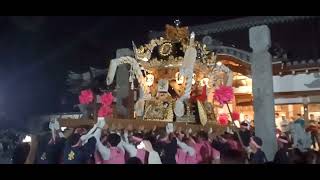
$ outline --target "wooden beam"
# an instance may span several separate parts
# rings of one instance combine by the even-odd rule
[[[252,75],[251,74],[251,67],[249,63],[245,63],[242,61],[232,56],[226,55],[219,55],[218,53],[217,58],[217,60],[220,61],[234,72],[240,73],[246,76]]]
[[[285,98],[289,98],[302,97],[315,96],[320,95],[320,91],[318,90],[314,90],[312,91],[300,91],[286,92],[282,92],[274,93],[275,98],[280,98],[278,97]]]
[[[74,128],[86,126],[93,126],[95,123],[93,119],[77,119],[65,118],[67,119],[60,118],[62,119],[58,119],[59,123],[61,127],[65,127]]]
[[[320,68],[320,63],[311,63],[313,64],[308,63],[304,64],[290,65],[290,66],[280,63],[278,64],[274,64],[273,67],[273,74],[276,75],[280,75],[281,72],[281,75],[289,75],[293,73],[294,71],[294,74],[306,73],[306,69],[308,72],[308,73],[319,72]]]
[[[284,63],[277,63],[272,65],[273,67],[273,75],[282,75],[280,76],[288,75],[292,74],[294,71],[294,74],[309,73],[320,72],[320,63],[317,62],[311,63],[306,62],[305,64],[287,65]],[[251,75],[251,67],[249,62],[247,63],[231,55],[222,54],[218,54],[217,56],[217,60],[220,61],[234,72],[240,73],[246,76]]]
[[[164,128],[167,124],[167,122],[153,121],[147,121],[139,119],[106,119],[106,123],[111,127],[119,127],[126,128],[130,123],[133,127],[133,128],[137,129],[141,126],[144,126],[145,129],[153,129],[154,126],[157,126],[159,128]],[[203,126],[199,124],[190,124],[183,122],[175,122],[173,123],[176,128],[180,128],[180,127],[184,130],[191,128],[194,132],[201,130],[203,130],[207,131],[211,128],[218,134],[223,134],[226,129],[226,127],[221,126],[213,122],[209,122],[204,126]],[[79,127],[92,126],[94,125],[94,121],[90,119],[59,119],[60,126],[65,127],[75,128]]]

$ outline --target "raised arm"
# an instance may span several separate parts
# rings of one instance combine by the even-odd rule
[[[83,151],[87,160],[89,159],[91,155],[95,152],[96,142],[97,142],[95,138],[96,137],[92,137],[90,138],[89,138],[87,142],[83,147]]]
[[[118,147],[127,152],[128,152],[129,156],[131,157],[135,157],[137,154],[137,150],[135,146],[122,140],[121,141],[118,146]]]
[[[149,152],[148,163],[149,164],[162,164],[160,157],[158,153],[159,152],[157,152],[153,150],[154,151]]]
[[[129,153],[130,158],[131,157],[135,157],[137,154],[137,150],[135,146],[129,143],[128,138],[128,133],[129,132],[125,131],[123,136],[124,140],[125,141],[121,140],[120,145],[123,149],[124,150]]]
[[[53,128],[52,131],[56,132],[52,134],[56,135],[55,134],[57,133],[60,139],[61,138],[65,138],[64,134],[61,132],[60,126],[59,122],[55,119],[53,124]]]
[[[74,133],[74,129],[73,128],[65,130],[63,134],[65,135],[63,136],[67,139]]]
[[[143,142],[145,145],[145,150],[149,152],[148,163],[149,164],[162,164],[160,157],[158,153],[159,152],[154,151],[154,150],[151,143],[149,142],[151,141],[148,141],[144,140]]]
[[[101,136],[101,128],[97,128],[97,129],[94,134],[94,136],[96,140],[96,147],[99,152],[100,153],[103,160],[109,160],[110,158],[110,149],[103,145],[100,140]]]
[[[98,123],[99,125],[99,122],[93,126],[89,131],[89,132],[84,135],[81,136],[81,140],[83,145],[86,144],[89,139],[95,135],[93,133],[96,131],[97,127]]]
[[[177,138],[177,144],[182,150],[187,152],[190,156],[193,156],[195,153],[195,149],[192,147],[187,145],[186,143],[182,142]]]
[[[38,137],[34,135],[31,135],[31,140],[30,149],[28,155],[26,159],[25,164],[33,164],[35,160],[36,156],[36,154],[38,146]]]

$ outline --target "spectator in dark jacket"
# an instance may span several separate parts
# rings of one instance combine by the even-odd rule
[[[288,146],[289,148],[288,143],[288,138],[285,136],[280,136],[278,139],[278,145],[279,149],[275,155],[274,159],[274,163],[279,164],[289,164],[290,162],[289,157]]]
[[[262,151],[261,147],[263,142],[262,141],[260,138],[255,136],[251,138],[249,145],[252,152],[250,155],[249,162],[251,164],[263,164],[268,162],[264,152]]]

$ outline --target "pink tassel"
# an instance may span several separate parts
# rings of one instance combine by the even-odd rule
[[[234,96],[233,89],[231,86],[225,86],[223,85],[221,86],[215,90],[214,97],[214,99],[220,103],[222,105],[226,104],[232,100]]]
[[[240,120],[240,114],[237,112],[233,112],[231,116],[232,116],[232,120],[236,121],[234,120]]]
[[[224,113],[225,114],[220,114],[219,118],[218,119],[219,124],[225,126],[229,125],[228,124],[228,115]]]
[[[98,117],[104,117],[112,115],[112,111],[113,112],[111,107],[107,105],[102,105],[104,106],[101,106],[98,112]]]
[[[90,90],[85,90],[81,91],[81,93],[79,97],[80,104],[90,104],[93,100],[94,99],[93,92]]]
[[[111,92],[109,93],[104,93],[101,97],[101,103],[104,105],[108,105],[108,106],[112,104],[113,100],[113,97]]]

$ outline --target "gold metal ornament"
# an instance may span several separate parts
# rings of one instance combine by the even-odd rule
[[[206,112],[202,104],[199,100],[197,100],[197,104],[199,113],[200,121],[203,126],[205,126],[208,120]]]
[[[68,155],[68,160],[74,160],[75,158],[75,153],[71,150],[69,154]]]
[[[41,156],[41,160],[46,160],[46,152],[44,152]]]
[[[163,43],[160,47],[159,50],[159,54],[162,56],[167,56],[171,54],[172,50],[172,44],[168,42],[165,42],[167,43]]]

